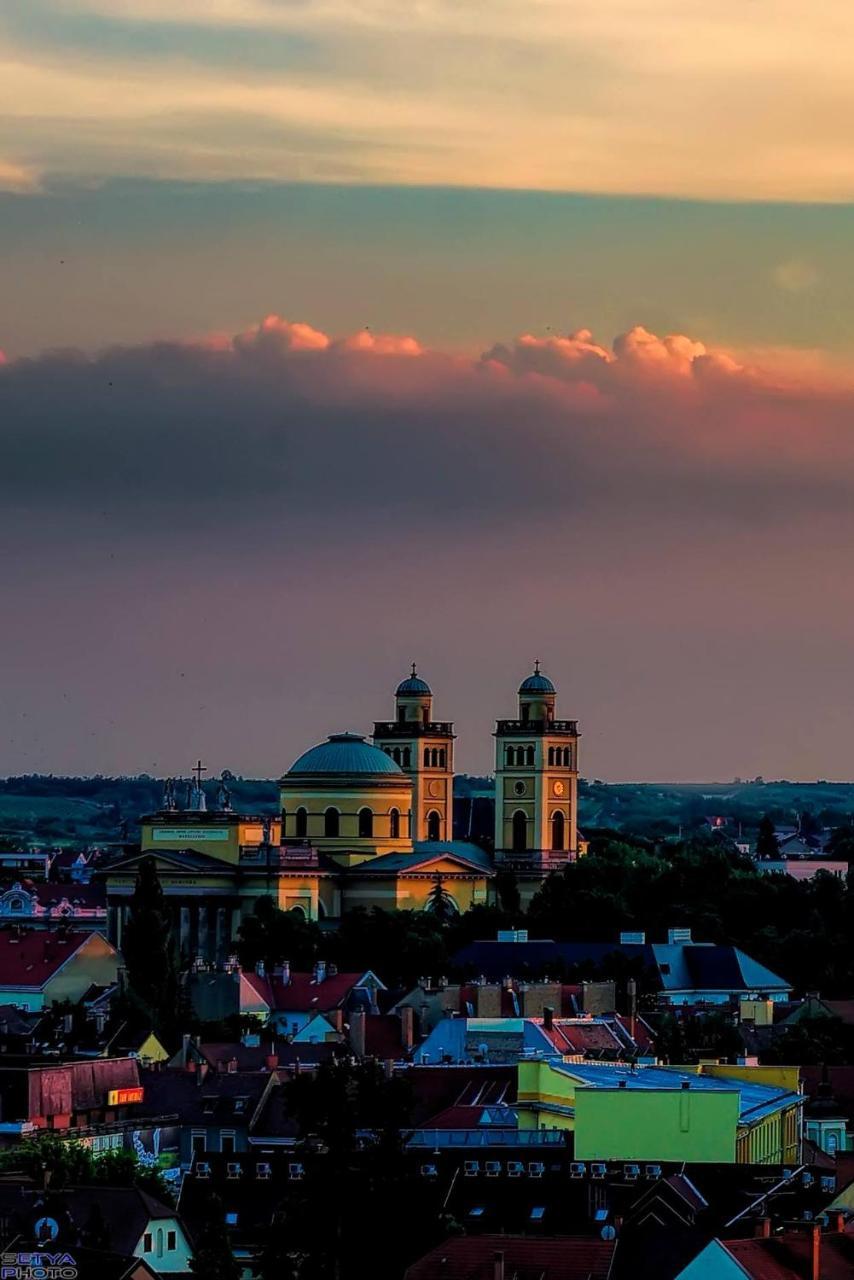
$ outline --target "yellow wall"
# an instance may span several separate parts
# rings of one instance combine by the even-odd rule
[[[796,1066],[742,1066],[727,1064],[703,1064],[700,1074],[721,1078],[728,1078],[777,1088],[797,1093],[800,1087],[800,1068]],[[689,1071],[691,1067],[680,1068],[680,1070]]]
[[[412,805],[412,782],[405,774],[394,778],[392,782],[373,782],[369,779],[352,786],[321,782],[313,785],[296,775],[284,777],[280,785],[280,803],[285,816],[283,837],[289,840],[297,839],[297,809],[304,808],[307,812],[306,838],[310,844],[347,866],[355,865],[369,857],[388,852],[409,852],[413,848],[410,833],[410,812]],[[339,836],[334,838],[325,836],[325,812],[331,808],[339,811]],[[369,838],[359,836],[359,810],[369,808],[373,814],[373,835]],[[393,838],[391,834],[391,809],[397,809],[399,816],[399,837]]]
[[[739,1092],[643,1089],[618,1089],[578,1088],[575,1097],[575,1155],[580,1160],[635,1160],[712,1162],[729,1163],[735,1161],[739,1105]]]
[[[178,812],[149,817],[142,824],[141,845],[142,851],[155,853],[169,849],[189,848],[234,864],[238,862],[241,847],[257,847],[263,841],[263,824],[257,821],[246,821],[237,814]],[[270,838],[273,844],[279,844],[281,829],[279,819],[271,820]]]

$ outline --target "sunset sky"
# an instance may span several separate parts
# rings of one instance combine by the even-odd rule
[[[274,776],[315,740],[388,716],[393,688],[414,658],[435,689],[437,715],[457,720],[459,769],[488,770],[494,717],[513,714],[516,688],[537,655],[559,688],[559,711],[582,722],[582,773],[607,779],[850,778],[854,775],[854,133],[854,8],[844,0],[721,0],[711,8],[664,0],[526,0],[2,0],[0,15],[0,557],[4,607],[0,641],[0,772],[185,772],[200,753],[213,769]]]

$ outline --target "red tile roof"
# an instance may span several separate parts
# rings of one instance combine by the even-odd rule
[[[319,984],[312,973],[291,973],[289,981],[285,983],[280,977],[263,977],[251,972],[245,972],[243,976],[274,1012],[324,1012],[341,1006],[351,991],[359,985],[365,977],[365,973],[339,973],[325,977]]]
[[[0,931],[0,986],[11,988],[41,989],[78,950],[97,933],[89,931],[36,930],[19,934],[14,930]]]
[[[789,1232],[766,1239],[735,1240],[721,1242],[752,1280],[810,1280],[811,1274],[812,1231],[807,1230],[800,1232]],[[854,1237],[845,1233],[821,1233],[820,1240],[820,1280],[850,1280],[854,1273]]]
[[[545,1239],[496,1235],[450,1238],[407,1269],[404,1280],[492,1280],[495,1273],[495,1254],[503,1253],[506,1276],[519,1280],[606,1280],[610,1273],[616,1244],[584,1237],[556,1237]]]
[[[567,1020],[555,1019],[550,1031],[544,1024],[542,1018],[533,1018],[532,1022],[536,1023],[558,1051],[565,1054],[578,1054],[606,1052],[612,1054],[622,1049],[620,1041],[608,1025],[603,1022]]]

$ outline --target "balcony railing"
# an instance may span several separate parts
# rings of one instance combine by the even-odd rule
[[[553,720],[533,719],[526,720],[512,719],[512,720],[497,720],[497,734],[502,735],[511,734],[534,735],[554,733],[578,735],[578,721],[558,719]]]
[[[423,736],[430,736],[453,737],[453,722],[425,721],[399,721],[384,722],[374,722],[374,738],[407,738]]]

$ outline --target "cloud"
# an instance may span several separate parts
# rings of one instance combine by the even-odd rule
[[[34,169],[6,160],[0,155],[0,192],[6,192],[14,194],[26,194],[40,191],[40,180]]]
[[[836,384],[795,385],[682,334],[659,336],[638,325],[603,346],[584,328],[563,337],[524,336],[472,358],[423,348],[413,336],[369,333],[334,338],[309,324],[271,316],[236,335],[108,349],[92,355],[67,350],[10,362],[0,369],[0,407],[4,452],[0,489],[13,509],[91,511],[101,504],[118,511],[118,528],[135,527],[152,512],[237,527],[282,512],[322,518],[333,537],[354,517],[372,523],[403,512],[412,526],[433,521],[440,510],[445,528],[504,528],[542,518],[571,522],[589,509],[655,511],[655,520],[693,508],[698,518],[777,519],[796,491],[799,515],[851,500],[853,484],[843,466],[854,460],[854,437],[848,424],[854,393]]]
[[[673,0],[649,8],[627,0],[577,10],[554,4],[520,5],[509,0],[428,0],[413,6],[384,0],[321,0],[307,5],[257,0],[185,0],[5,0],[0,41],[0,107],[17,152],[49,174],[88,180],[112,175],[454,185],[782,200],[848,200],[854,194],[849,163],[854,101],[847,54],[854,38],[854,14],[845,0],[828,0],[832,18],[819,24],[798,0],[780,0],[773,29],[737,0],[725,0],[700,15]]]

